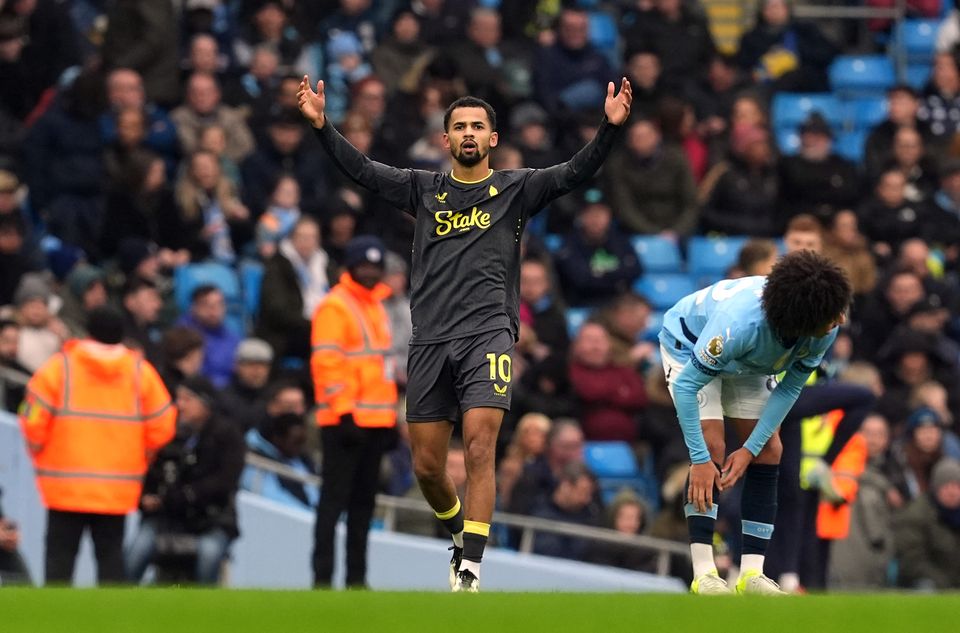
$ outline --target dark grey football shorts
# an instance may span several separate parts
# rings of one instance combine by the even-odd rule
[[[496,330],[469,337],[436,343],[411,345],[409,355],[406,410],[406,417],[409,422],[418,422],[443,420],[458,421],[464,411],[478,407],[491,407],[509,410],[512,390],[512,356],[514,344],[513,334],[507,330]]]

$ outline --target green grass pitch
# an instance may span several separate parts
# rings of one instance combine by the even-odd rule
[[[774,599],[742,598],[702,598],[686,595],[582,594],[548,593],[484,593],[477,595],[454,595],[439,593],[264,591],[181,589],[111,589],[93,590],[1,588],[0,593],[0,631],[7,633],[239,633],[243,632],[276,633],[374,631],[378,633],[468,631],[472,633],[540,632],[574,631],[580,633],[632,632],[808,633],[904,631],[928,633],[959,630],[960,594],[928,596],[898,594],[809,596]]]

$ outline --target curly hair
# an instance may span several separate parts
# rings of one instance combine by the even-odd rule
[[[779,261],[768,276],[762,295],[762,306],[768,322],[777,334],[786,338],[813,336],[839,317],[849,306],[852,296],[850,283],[844,271],[832,261],[812,251],[804,250],[788,254]]]

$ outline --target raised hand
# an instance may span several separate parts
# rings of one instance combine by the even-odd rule
[[[632,101],[632,90],[631,85],[627,78],[623,77],[621,83],[619,92],[614,96],[615,86],[613,82],[608,82],[607,93],[604,109],[606,117],[611,124],[618,125],[622,125],[628,118],[630,112]]]
[[[304,75],[299,87],[297,95],[298,99],[298,107],[305,118],[309,120],[314,127],[321,128],[325,125],[325,117],[324,113],[325,105],[325,99],[324,84],[322,80],[318,81],[316,93],[311,87],[308,76]]]

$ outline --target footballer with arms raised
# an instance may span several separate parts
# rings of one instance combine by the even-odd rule
[[[417,219],[412,253],[411,302],[413,329],[408,362],[407,415],[415,474],[425,497],[454,539],[449,578],[452,591],[478,591],[480,566],[495,502],[495,446],[503,415],[510,408],[512,351],[518,334],[520,241],[527,220],[551,201],[579,186],[595,173],[611,150],[619,127],[628,119],[632,99],[631,86],[624,77],[619,90],[609,82],[604,107],[605,116],[594,138],[569,161],[546,169],[491,170],[488,152],[498,144],[496,115],[490,104],[471,96],[455,100],[444,113],[444,143],[453,157],[453,169],[447,173],[395,168],[371,160],[347,142],[324,117],[325,98],[322,80],[314,91],[305,75],[298,93],[299,106],[337,167],[351,179]],[[454,421],[462,416],[468,485],[463,505],[446,470],[446,456]]]
[[[844,272],[831,261],[809,250],[788,253],[775,265],[769,275],[722,281],[684,298],[666,313],[659,337],[664,370],[691,459],[685,514],[689,528],[694,579],[690,589],[697,594],[726,594],[732,591],[716,571],[712,545],[717,509],[714,497],[744,477],[741,505],[742,533],[741,574],[735,588],[738,593],[783,594],[775,582],[763,574],[763,563],[776,515],[778,470],[782,448],[777,429],[797,399],[810,374],[817,369],[844,321],[851,299],[851,288]],[[731,421],[743,445],[726,457],[724,435],[724,417]],[[779,384],[774,376],[783,373]]]

